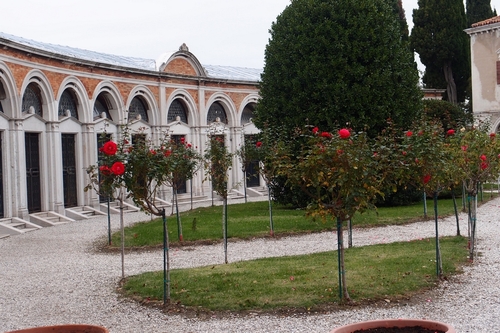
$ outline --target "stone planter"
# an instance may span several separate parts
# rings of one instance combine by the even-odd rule
[[[6,333],[110,333],[106,328],[99,326],[90,325],[74,324],[69,324],[67,325],[47,326],[31,328],[20,330],[5,332]]]
[[[336,328],[330,333],[352,333],[358,330],[363,330],[379,328],[401,328],[401,332],[406,332],[402,329],[410,327],[419,327],[430,330],[435,330],[442,331],[448,333],[456,333],[456,330],[451,326],[447,324],[435,321],[428,320],[410,319],[389,319],[385,320],[376,320],[360,322]]]

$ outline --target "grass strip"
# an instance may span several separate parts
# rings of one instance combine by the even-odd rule
[[[193,308],[214,311],[273,310],[284,308],[298,308],[312,311],[321,307],[338,301],[338,278],[337,255],[335,251],[297,256],[270,258],[197,268],[171,270],[171,302]],[[436,286],[435,246],[433,238],[414,241],[375,245],[347,249],[345,258],[348,289],[352,299],[360,303],[383,299],[393,299],[406,296]],[[150,272],[128,278],[123,287],[124,294],[130,297],[162,301],[163,293],[163,272]],[[442,237],[441,242],[443,269],[445,275],[456,274],[467,261],[467,242],[464,237]]]
[[[264,237],[269,235],[269,214],[267,201],[228,205],[228,238],[249,239],[255,237]],[[198,208],[181,214],[184,241],[219,241],[222,237],[222,206],[212,206],[210,207]],[[304,210],[291,209],[280,205],[273,205],[273,215],[275,234],[294,234],[335,230],[335,223],[331,220],[323,221],[307,217]],[[388,225],[404,224],[424,219],[423,203],[408,206],[390,207],[381,207],[376,211],[369,211],[362,214],[356,214],[353,219],[353,227],[374,227]],[[154,220],[137,223],[132,226],[125,228],[125,247],[135,247],[160,246],[162,242],[162,236],[163,228],[161,219],[152,219]],[[176,215],[167,218],[170,243],[178,243]],[[438,210],[443,217],[454,213],[453,204],[451,199],[438,200]],[[112,234],[112,244],[121,244],[121,237],[119,232]],[[433,216],[432,201],[428,203],[428,215]]]

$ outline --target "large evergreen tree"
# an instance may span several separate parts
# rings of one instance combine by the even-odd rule
[[[466,0],[466,5],[467,27],[471,27],[472,24],[488,19],[492,17],[497,16],[496,10],[492,10],[491,5],[491,0]]]
[[[370,134],[380,132],[389,117],[397,124],[409,124],[421,107],[421,93],[418,87],[418,72],[410,49],[402,37],[404,29],[400,19],[401,12],[396,8],[398,1],[376,0],[293,0],[271,27],[271,38],[265,50],[265,66],[260,85],[261,100],[258,104],[254,121],[259,128],[269,127],[282,128],[285,136],[295,128],[309,123],[326,130],[346,125],[355,129],[367,128]]]
[[[468,36],[463,30],[467,28],[464,6],[462,0],[418,0],[418,9],[413,10],[413,21],[414,25],[410,38],[412,48],[419,54],[421,62],[426,68],[422,80],[427,88],[446,88],[446,96],[448,101],[456,104],[465,100],[470,76],[470,62]]]

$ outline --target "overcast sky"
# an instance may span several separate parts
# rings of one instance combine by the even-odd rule
[[[122,0],[87,0],[83,1],[69,0],[0,0],[0,32],[48,43],[63,45],[112,54],[152,59],[157,59],[162,53],[177,51],[182,43],[186,43],[190,50],[203,65],[221,65],[256,68],[262,68],[264,61],[264,50],[270,36],[268,32],[272,23],[291,1],[289,0]],[[417,0],[403,0],[403,4],[410,27],[412,11],[417,5]],[[492,6],[500,10],[500,0],[491,0]]]

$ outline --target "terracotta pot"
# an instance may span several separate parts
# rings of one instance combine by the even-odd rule
[[[443,331],[449,333],[456,333],[456,330],[451,326],[447,324],[435,321],[428,320],[410,319],[388,319],[386,320],[376,320],[360,322],[336,328],[330,333],[351,333],[357,330],[375,328],[389,328],[396,327],[400,328],[409,327],[419,326],[423,328]]]
[[[69,325],[48,326],[38,327],[19,330],[8,332],[4,333],[110,333],[106,328],[99,326],[90,325],[74,324],[67,324]]]

